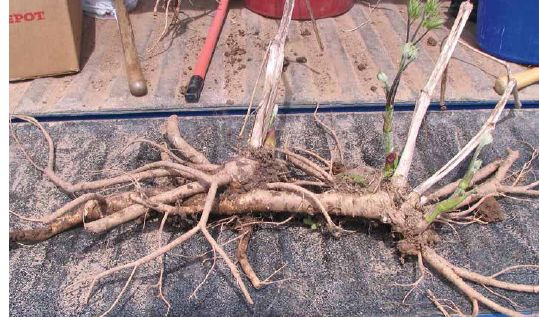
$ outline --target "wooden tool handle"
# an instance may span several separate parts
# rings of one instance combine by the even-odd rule
[[[517,80],[517,89],[519,90],[537,82],[539,82],[539,67],[535,67],[512,75]],[[500,95],[502,95],[506,87],[508,80],[507,75],[503,75],[496,80],[494,88],[496,92]]]
[[[147,85],[140,65],[137,51],[134,42],[134,38],[131,23],[125,6],[123,0],[115,0],[116,8],[116,15],[123,49],[125,62],[126,72],[128,81],[129,89],[132,95],[137,96],[142,96],[147,94]]]

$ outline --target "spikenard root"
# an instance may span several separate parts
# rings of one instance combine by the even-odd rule
[[[39,128],[49,147],[47,167],[38,166],[17,139],[13,127],[11,132],[27,159],[53,183],[67,194],[80,196],[61,208],[38,219],[21,217],[21,219],[40,223],[36,229],[10,230],[10,243],[38,243],[64,231],[81,226],[93,233],[106,232],[120,225],[148,215],[150,210],[163,215],[161,231],[167,219],[184,219],[188,215],[198,216],[197,224],[168,244],[159,244],[154,251],[132,262],[111,268],[89,278],[88,299],[99,280],[118,272],[130,269],[131,274],[126,284],[105,314],[111,311],[118,302],[139,267],[155,259],[163,261],[163,255],[198,234],[203,234],[214,254],[214,261],[219,258],[224,260],[247,302],[253,305],[253,301],[236,264],[208,231],[210,214],[238,220],[254,212],[261,214],[277,213],[321,215],[325,219],[327,231],[337,237],[346,231],[333,222],[332,217],[343,216],[375,220],[387,225],[400,240],[397,245],[402,256],[418,256],[421,267],[425,264],[437,271],[466,295],[473,304],[472,315],[477,313],[479,303],[510,316],[515,316],[519,313],[493,302],[467,284],[470,282],[512,291],[538,293],[539,286],[514,284],[497,280],[495,276],[483,276],[456,266],[436,253],[433,248],[442,239],[425,216],[436,208],[437,202],[452,194],[460,183],[455,182],[423,196],[412,195],[374,174],[361,175],[356,172],[364,169],[349,169],[337,174],[319,156],[316,162],[303,155],[305,151],[289,148],[248,150],[224,164],[214,165],[201,153],[187,143],[180,134],[178,117],[172,115],[166,122],[163,130],[166,143],[161,144],[147,140],[137,140],[151,145],[161,152],[163,160],[146,165],[112,178],[73,184],[61,179],[55,171],[54,143],[46,130],[32,117],[17,117]],[[537,182],[520,186],[517,181],[507,184],[509,170],[519,156],[518,152],[509,150],[507,157],[491,163],[478,170],[470,182],[474,189],[459,205],[435,220],[443,222],[465,220],[485,223],[485,219],[475,216],[473,206],[485,199],[505,195],[522,195],[537,196]],[[249,263],[246,253],[252,228],[258,221],[244,220],[234,226],[239,231],[237,258],[246,276],[257,289],[269,284],[271,276],[261,281]],[[95,192],[114,185],[136,183],[127,191],[104,196]],[[169,185],[151,188],[142,188],[145,181],[157,178],[170,180]],[[163,273],[161,268],[158,284],[160,298],[170,307],[162,291]]]

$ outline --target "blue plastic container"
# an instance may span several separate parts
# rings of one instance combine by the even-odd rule
[[[480,47],[486,52],[502,59],[528,65],[539,65],[539,0],[480,0],[479,3],[477,17],[477,29],[476,38]]]

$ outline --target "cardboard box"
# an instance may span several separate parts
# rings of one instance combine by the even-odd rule
[[[80,0],[10,0],[9,19],[10,30],[9,75],[10,81],[52,75],[56,75],[76,72],[80,71],[79,59],[82,24],[82,13]]]

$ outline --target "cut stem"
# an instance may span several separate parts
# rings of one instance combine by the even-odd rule
[[[277,34],[270,44],[269,49],[269,53],[266,68],[265,79],[262,99],[257,108],[257,113],[249,142],[250,146],[255,149],[262,147],[267,134],[275,105],[275,101],[277,94],[278,82],[282,73],[284,58],[284,47],[289,28],[295,1],[293,0],[286,0],[283,11],[283,15],[279,27]]]
[[[510,95],[515,85],[515,80],[511,80],[508,84],[504,94],[479,132],[446,164],[434,174],[414,189],[414,193],[421,196],[427,190],[448,174],[452,170],[462,162],[481,142],[485,134],[491,134],[495,127],[495,126],[498,121]],[[397,173],[400,171],[397,167]],[[415,148],[415,140],[413,145]],[[401,165],[402,159],[399,165]],[[408,138],[407,145],[409,140]]]
[[[468,2],[463,2],[453,26],[436,64],[425,86],[421,91],[416,103],[412,120],[408,134],[407,140],[396,170],[392,178],[393,184],[401,188],[406,185],[408,176],[412,161],[415,149],[417,136],[422,122],[430,103],[431,97],[433,95],[436,84],[440,79],[456,47],[459,38],[462,32],[470,14],[473,8],[472,4]]]

